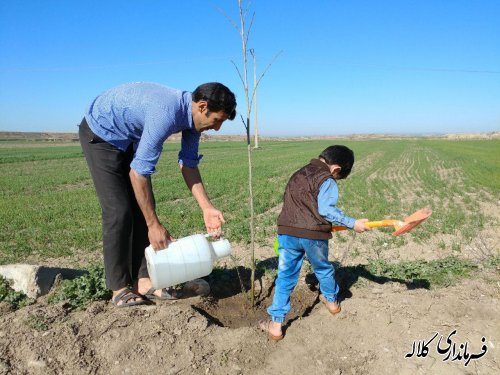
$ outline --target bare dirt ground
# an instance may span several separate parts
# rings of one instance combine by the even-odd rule
[[[154,305],[118,309],[103,301],[91,304],[86,310],[69,312],[64,305],[48,305],[44,296],[36,304],[11,312],[6,305],[0,306],[0,374],[309,374],[498,374],[500,370],[500,283],[497,270],[483,269],[454,286],[432,289],[418,288],[400,281],[374,277],[369,274],[348,275],[349,266],[338,271],[337,278],[341,286],[342,313],[331,316],[318,299],[317,283],[305,265],[299,283],[292,296],[292,310],[287,323],[284,340],[275,344],[257,328],[257,321],[266,316],[265,309],[271,302],[276,261],[271,247],[258,247],[255,254],[268,271],[259,271],[256,286],[256,308],[252,310],[246,294],[241,291],[238,272],[247,290],[249,271],[241,266],[249,256],[246,248],[236,245],[232,248],[237,262],[226,259],[227,270],[209,279],[212,289],[210,297],[195,297],[174,301],[161,301]],[[338,244],[331,240],[331,260],[341,257],[350,243]],[[425,257],[425,248],[409,250],[412,258],[418,252]],[[357,260],[349,256],[345,264],[356,264]],[[426,356],[422,343],[428,343]]]

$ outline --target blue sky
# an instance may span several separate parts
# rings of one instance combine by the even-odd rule
[[[270,136],[331,135],[374,133],[431,133],[500,131],[500,0],[325,0],[317,1],[253,0],[249,13],[256,12],[249,44],[256,51],[258,73],[262,72],[277,52],[283,51],[262,80],[258,92],[259,133]],[[242,67],[241,46],[238,33],[219,9],[238,22],[237,0],[198,1],[194,0],[44,1],[25,0],[0,2],[0,131],[75,131],[87,105],[96,95],[108,88],[125,82],[149,81],[191,91],[199,84],[210,81],[219,81],[230,87],[237,95],[239,113],[246,113],[242,84],[231,61]],[[243,123],[238,119],[224,125],[220,134],[244,134]]]

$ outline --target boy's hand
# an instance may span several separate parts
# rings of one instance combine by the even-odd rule
[[[365,224],[370,220],[366,219],[357,219],[355,223],[353,228],[355,232],[360,233],[371,230],[371,228]]]

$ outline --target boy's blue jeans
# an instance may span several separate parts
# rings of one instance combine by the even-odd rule
[[[291,310],[290,296],[297,283],[304,256],[306,253],[320,285],[320,290],[324,297],[330,302],[336,300],[339,289],[334,277],[334,267],[328,260],[328,240],[315,240],[285,235],[278,235],[279,249],[279,259],[278,274],[275,285],[275,292],[272,305],[267,310],[273,321],[283,323],[287,314]]]

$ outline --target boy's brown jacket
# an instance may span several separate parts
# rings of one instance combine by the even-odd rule
[[[321,185],[327,179],[332,177],[328,166],[323,162],[318,159],[312,159],[310,163],[293,174],[288,183],[284,195],[284,201],[282,210],[278,218],[278,234],[285,234],[297,237],[321,240],[332,238],[331,229],[331,224],[322,217],[318,211],[318,196]]]

